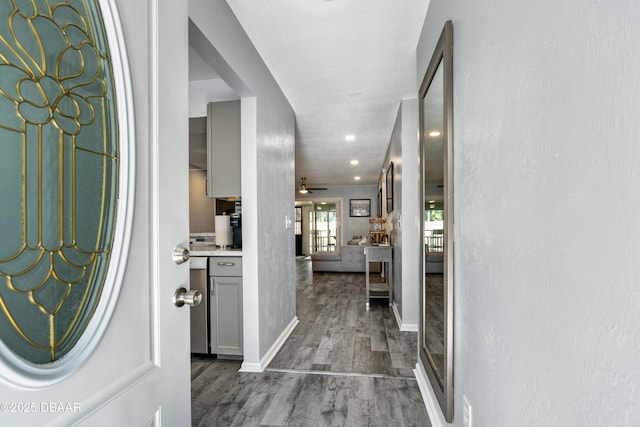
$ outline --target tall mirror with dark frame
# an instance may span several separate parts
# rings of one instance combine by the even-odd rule
[[[422,248],[419,341],[419,355],[447,423],[453,420],[453,199],[452,96],[452,25],[449,20],[445,25],[429,65],[420,89],[420,134],[421,172],[422,240]]]

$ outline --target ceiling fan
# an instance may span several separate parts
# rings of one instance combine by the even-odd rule
[[[303,177],[301,179],[301,183],[299,187],[299,193],[304,194],[308,193],[312,193],[311,189],[312,190],[317,191],[323,190],[327,190],[327,188],[313,188],[307,187],[306,182],[305,183],[306,179],[307,178]]]

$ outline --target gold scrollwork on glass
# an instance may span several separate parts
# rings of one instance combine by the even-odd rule
[[[99,7],[95,0],[2,0],[0,13],[0,340],[18,356],[32,363],[43,364],[60,359],[74,347],[89,323],[100,298],[109,262],[117,205],[118,183],[118,152],[116,104],[110,57]]]

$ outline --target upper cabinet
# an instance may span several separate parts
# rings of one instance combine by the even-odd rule
[[[208,177],[207,190],[208,197],[241,197],[241,101],[237,101],[215,102],[209,103],[207,109],[207,173]]]

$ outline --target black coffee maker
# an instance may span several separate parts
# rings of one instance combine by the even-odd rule
[[[231,213],[230,218],[230,224],[232,228],[233,237],[232,240],[232,248],[237,249],[242,248],[242,236],[241,217],[241,213]]]

